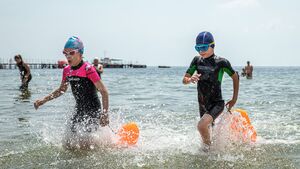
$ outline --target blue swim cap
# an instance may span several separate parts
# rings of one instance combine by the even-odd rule
[[[84,50],[84,47],[82,42],[78,37],[74,36],[73,36],[69,38],[64,47],[65,48],[78,49],[81,54],[83,54]]]
[[[196,45],[201,44],[209,44],[214,42],[214,40],[213,35],[209,32],[205,31],[200,33],[199,34],[196,39]],[[213,48],[216,46],[213,44],[210,46]]]

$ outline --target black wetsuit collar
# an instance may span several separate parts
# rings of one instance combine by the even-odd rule
[[[76,66],[71,66],[72,71],[73,70],[76,70],[80,68],[83,64],[84,63],[82,59],[81,62]]]
[[[216,55],[214,54],[213,54],[207,58],[203,58],[206,60],[208,60],[214,57]]]

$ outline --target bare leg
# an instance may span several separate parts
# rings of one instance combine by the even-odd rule
[[[213,120],[212,116],[208,114],[204,114],[200,120],[198,124],[198,130],[202,138],[204,144],[208,145],[212,144],[211,143],[210,135],[209,126],[212,124]]]

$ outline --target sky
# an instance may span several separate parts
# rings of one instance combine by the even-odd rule
[[[297,48],[300,43],[300,10],[300,1],[296,0],[283,1],[269,0],[146,0],[12,0],[0,0],[0,47],[0,62],[6,62],[16,54],[21,54],[26,62],[54,62],[65,58],[62,52],[66,40],[73,35],[80,37],[85,47],[84,59],[90,61],[95,57],[103,58],[104,56],[124,60],[124,63],[132,63],[145,64],[151,66],[163,65],[174,66],[188,66],[197,53],[194,49],[196,36],[203,31],[210,31],[214,36],[216,45],[215,54],[229,60],[233,66],[244,66],[248,60],[255,66],[300,66],[300,55]]]

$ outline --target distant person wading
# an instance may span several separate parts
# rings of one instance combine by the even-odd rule
[[[247,79],[252,79],[253,75],[252,77],[253,70],[253,66],[251,64],[250,66],[250,61],[247,61],[247,64],[244,69],[245,71],[245,75]]]
[[[101,79],[101,74],[102,74],[104,70],[103,71],[103,66],[100,62],[99,64],[99,59],[96,57],[93,61],[93,65]]]
[[[14,59],[19,70],[20,74],[20,78],[22,83],[20,87],[20,90],[24,90],[28,89],[28,85],[32,78],[30,71],[30,69],[27,63],[24,62],[21,55],[19,54],[15,56]]]

